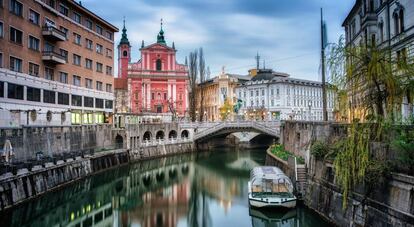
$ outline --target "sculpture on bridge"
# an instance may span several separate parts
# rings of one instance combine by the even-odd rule
[[[234,105],[233,108],[233,110],[235,113],[239,113],[240,108],[241,109],[243,101],[241,99],[237,99],[237,101]]]

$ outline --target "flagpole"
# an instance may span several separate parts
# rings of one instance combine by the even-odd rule
[[[323,107],[323,121],[328,121],[327,105],[326,94],[326,90],[325,71],[325,48],[324,43],[325,45],[324,38],[324,33],[323,16],[323,12],[322,7],[320,11],[321,15],[321,60],[322,78],[322,89]]]

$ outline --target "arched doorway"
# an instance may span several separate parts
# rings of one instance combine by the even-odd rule
[[[147,141],[151,140],[152,135],[150,131],[146,131],[143,136],[143,141],[149,140]]]
[[[169,133],[169,134],[168,138],[172,139],[170,138],[176,139],[177,137],[177,132],[175,130],[171,130]]]
[[[164,139],[164,135],[165,137],[164,132],[165,131],[161,131],[161,130],[157,132],[156,135],[156,139]]]
[[[115,138],[115,145],[116,149],[120,149],[123,148],[123,137],[121,135],[117,134],[117,136]]]
[[[181,133],[181,138],[188,138],[189,137],[189,133],[188,130],[183,130]]]

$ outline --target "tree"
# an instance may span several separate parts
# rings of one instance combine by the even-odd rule
[[[205,63],[203,51],[203,48],[200,48],[199,51],[199,72],[200,84],[199,88],[200,94],[200,108],[199,121],[201,122],[203,121],[204,113],[204,83],[206,79],[205,67]]]
[[[227,97],[224,101],[224,105],[219,108],[221,120],[227,120],[233,110],[233,105],[231,104],[229,99]]]
[[[348,101],[348,105],[342,105],[346,108],[349,108],[351,121],[356,118],[361,119],[371,118],[378,119],[388,118],[393,120],[398,119],[398,112],[401,113],[400,109],[404,98],[408,98],[410,103],[414,93],[414,73],[412,59],[408,59],[406,53],[397,53],[397,57],[392,57],[392,53],[390,48],[380,48],[374,45],[364,44],[358,46],[348,45],[346,47],[342,36],[337,45],[333,45],[327,59],[333,82],[340,90],[344,90]]]
[[[189,100],[189,112],[191,121],[195,122],[196,118],[196,98],[197,78],[197,50],[193,51],[195,52],[190,52],[189,57],[189,81],[190,85]]]

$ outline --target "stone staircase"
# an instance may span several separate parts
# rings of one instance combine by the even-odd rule
[[[300,164],[296,165],[296,187],[297,195],[298,199],[303,199],[303,198],[305,195],[307,188],[308,183],[307,180],[307,169],[305,165],[298,165]]]

